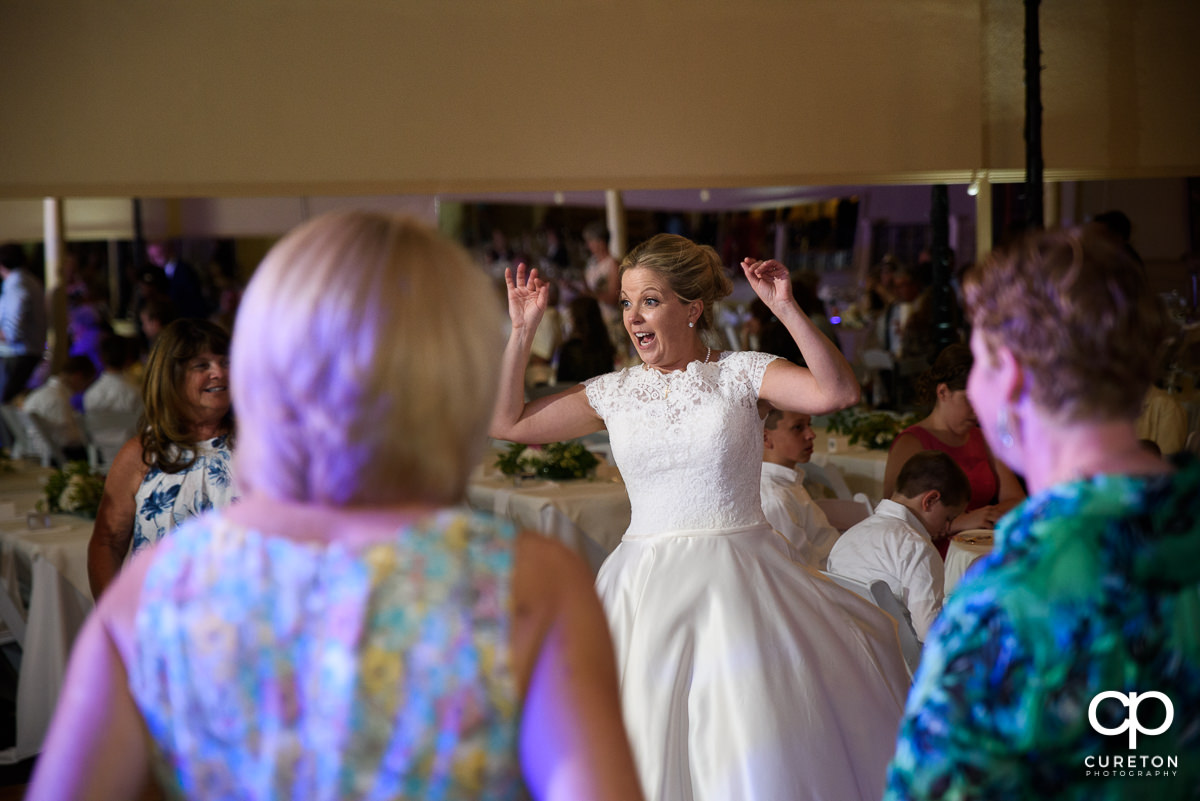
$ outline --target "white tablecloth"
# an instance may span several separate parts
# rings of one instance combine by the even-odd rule
[[[16,745],[0,753],[0,763],[13,763],[38,754],[54,710],[65,673],[72,643],[93,605],[87,578],[86,563],[87,546],[92,530],[92,521],[69,515],[50,515],[48,528],[30,528],[27,514],[41,496],[40,487],[50,470],[22,465],[14,472],[0,474],[0,512],[7,513],[0,521],[0,614],[21,647],[22,655],[17,690],[17,720]]]
[[[614,470],[601,468],[599,478],[562,481],[529,481],[518,488],[510,477],[482,470],[468,485],[468,502],[474,508],[491,512],[513,521],[522,527],[541,532],[564,542],[587,560],[595,573],[605,558],[619,543],[630,522],[631,511],[627,493]]]
[[[988,531],[986,538],[978,532],[963,532],[963,535],[957,536],[951,539],[947,552],[945,562],[945,594],[949,595],[974,561],[990,553],[993,548],[993,542]],[[979,538],[974,542],[964,541],[964,537],[969,538],[973,535]]]

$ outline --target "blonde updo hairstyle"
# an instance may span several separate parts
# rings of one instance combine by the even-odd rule
[[[418,502],[449,504],[462,500],[469,471],[478,459],[494,403],[503,338],[502,312],[487,278],[463,249],[418,221],[385,214],[353,211],[327,214],[300,225],[272,248],[252,278],[238,311],[232,353],[234,400],[242,423],[237,458],[239,483],[277,499],[337,506],[363,506]]]
[[[672,291],[685,305],[698,300],[703,302],[703,311],[696,325],[697,331],[702,334],[712,329],[714,304],[731,293],[733,288],[717,253],[712,247],[697,244],[682,236],[671,234],[658,234],[633,248],[621,263],[620,270],[622,278],[626,271],[636,268],[646,268],[663,277]]]
[[[1030,234],[991,255],[964,277],[964,293],[971,321],[993,353],[1000,346],[1008,347],[1032,379],[1031,400],[1042,409],[1064,421],[1133,420],[1138,416],[1144,396],[1155,376],[1155,359],[1166,333],[1165,317],[1158,298],[1149,289],[1144,271],[1111,237],[1095,226]]]

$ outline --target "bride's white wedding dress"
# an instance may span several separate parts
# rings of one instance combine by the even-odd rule
[[[692,362],[686,370],[668,374],[638,366],[587,381],[586,397],[608,426],[613,454],[628,488],[633,517],[622,542],[602,566],[597,581],[616,645],[624,716],[647,797],[656,801],[793,801],[800,799],[880,799],[909,682],[893,622],[874,606],[789,559],[786,541],[772,530],[762,514],[759,485],[763,425],[757,410],[758,391],[771,355],[730,351],[713,363]]]

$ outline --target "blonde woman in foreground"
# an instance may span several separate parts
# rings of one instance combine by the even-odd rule
[[[613,651],[587,568],[564,547],[460,506],[469,472],[478,459],[496,391],[501,316],[488,281],[462,249],[417,222],[378,214],[344,211],[299,226],[272,249],[250,284],[237,317],[233,349],[233,384],[241,431],[237,463],[244,494],[239,505],[192,520],[130,563],[102,599],[76,644],[67,681],[28,799],[134,798],[152,772],[171,798],[439,799],[522,798],[527,787],[537,799],[639,799],[641,795],[620,715]]]

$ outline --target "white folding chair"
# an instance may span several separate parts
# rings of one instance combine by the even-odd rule
[[[881,579],[871,582],[869,589],[871,596],[878,606],[896,620],[902,653],[911,677],[916,671],[921,657],[922,645],[915,632],[909,611],[893,593],[887,583]]]
[[[824,576],[875,605],[895,620],[902,656],[911,679],[920,660],[921,644],[915,634],[908,611],[892,593],[886,582],[882,580],[876,580],[869,583],[860,581],[850,577],[826,571],[821,571]]]
[[[814,502],[823,511],[831,525],[843,532],[870,516],[873,512],[869,498],[862,492],[856,494],[851,498],[815,498]]]
[[[135,434],[138,414],[134,413],[105,410],[94,410],[83,414],[83,424],[88,440],[88,463],[93,469],[106,467],[111,464],[120,448]]]
[[[55,464],[64,467],[68,461],[46,425],[37,415],[27,413],[22,409],[13,405],[0,406],[0,414],[13,436],[12,458],[37,458],[43,467],[49,467]]]
[[[817,484],[828,488],[836,498],[849,500],[853,497],[840,469],[832,464],[828,463],[823,466],[810,462],[797,464],[797,468],[803,471],[805,475],[805,483]]]

